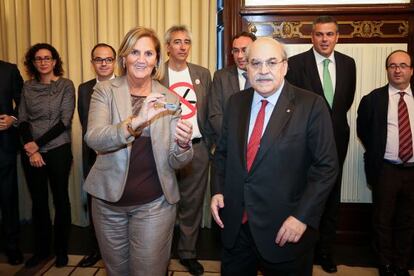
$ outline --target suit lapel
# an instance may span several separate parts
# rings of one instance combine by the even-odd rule
[[[238,91],[243,90],[240,87],[239,81],[237,68],[236,66],[232,66],[231,70],[230,79],[231,91]]]
[[[258,165],[270,148],[270,147],[274,145],[281,133],[287,123],[293,114],[294,110],[293,98],[294,96],[290,89],[290,85],[286,81],[284,86],[268,123],[261,139],[260,147],[250,171],[252,172],[255,168]]]
[[[320,78],[316,63],[315,56],[313,52],[313,48],[311,48],[306,56],[306,61],[305,59],[306,64],[305,68],[309,73],[309,77],[311,84],[313,92],[314,92],[324,97],[322,84],[322,80]]]
[[[340,73],[341,68],[338,67],[342,64],[344,64],[343,63],[340,56],[335,52],[334,52],[336,72],[336,80],[334,92],[334,96],[332,106],[332,110],[334,109],[337,104],[337,102],[340,98],[341,92],[342,94],[341,88],[344,87],[348,87],[344,82],[346,81],[345,76],[346,78],[347,74],[338,74],[339,71]],[[343,67],[342,70],[344,69]]]
[[[119,117],[119,120],[122,121],[126,119],[130,116],[132,115],[132,109],[130,96],[129,89],[126,79],[126,77],[119,77],[114,80],[112,84],[114,86],[113,95],[114,100]]]
[[[253,88],[249,88],[246,92],[242,94],[243,98],[240,102],[240,109],[239,114],[233,114],[236,116],[240,116],[240,121],[240,126],[238,129],[237,137],[242,137],[242,139],[237,139],[239,142],[239,147],[240,155],[242,159],[243,168],[247,167],[246,155],[247,151],[248,137],[249,124],[251,111],[251,107],[253,98],[253,94],[254,92]],[[245,116],[241,116],[241,114],[246,114]]]
[[[375,108],[378,108],[380,116],[378,119],[381,132],[380,130],[379,136],[381,143],[381,148],[385,149],[386,145],[387,133],[388,108],[389,100],[388,89],[388,85],[385,85],[383,89],[379,95],[378,100],[378,106]]]
[[[168,88],[169,88],[169,81],[168,66],[168,61],[164,63],[164,67],[165,71],[164,71],[165,73],[163,79],[160,81],[162,85],[163,85]]]

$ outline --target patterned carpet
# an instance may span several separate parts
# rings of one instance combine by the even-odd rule
[[[29,270],[25,269],[23,265],[15,266],[11,266],[6,263],[3,255],[0,259],[0,276],[10,276],[14,275],[19,276],[65,276],[69,275],[74,276],[104,276],[106,275],[104,266],[101,260],[94,267],[84,268],[78,267],[76,266],[83,256],[79,255],[69,255],[69,262],[67,266],[62,268],[56,268],[54,265],[54,259],[52,258],[46,261],[37,267]],[[338,266],[338,272],[334,274],[330,274],[323,272],[321,268],[315,265],[313,269],[313,276],[329,276],[333,275],[348,276],[374,276],[378,275],[377,269],[373,268],[352,267],[343,265]],[[220,261],[210,261],[206,260],[201,262],[205,269],[204,276],[216,276],[220,275]],[[176,259],[172,259],[169,268],[169,276],[186,276],[190,275],[183,266],[182,267]],[[414,276],[414,271],[410,271],[411,275]]]

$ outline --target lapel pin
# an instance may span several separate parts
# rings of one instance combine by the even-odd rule
[[[198,86],[200,83],[201,83],[199,79],[196,79],[195,82]]]

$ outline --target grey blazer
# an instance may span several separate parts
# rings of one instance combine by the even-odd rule
[[[84,190],[93,196],[111,202],[119,201],[123,193],[128,172],[132,144],[134,137],[125,138],[124,129],[129,117],[132,113],[132,109],[127,81],[125,75],[108,81],[98,83],[95,87],[91,100],[88,121],[88,128],[85,139],[89,147],[98,152],[97,159],[84,184]],[[180,111],[174,112],[167,111],[154,118],[149,127],[154,157],[161,186],[167,201],[171,204],[178,202],[180,197],[176,178],[174,170],[183,167],[192,159],[193,153],[192,148],[184,152],[181,151],[175,141],[174,135],[177,122],[180,116]],[[152,93],[156,92],[165,93],[167,102],[178,104],[179,99],[166,88],[156,81],[152,81]]]

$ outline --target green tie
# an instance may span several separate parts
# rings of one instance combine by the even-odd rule
[[[330,107],[332,108],[334,92],[332,84],[332,82],[328,66],[329,66],[330,59],[324,59],[323,64],[323,85],[324,95]]]

